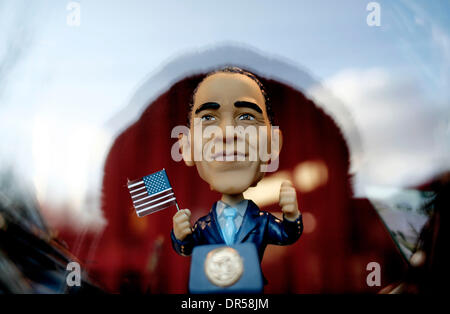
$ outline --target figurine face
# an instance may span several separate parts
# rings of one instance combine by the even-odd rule
[[[254,130],[261,126],[265,126],[269,131],[271,126],[267,115],[264,97],[257,83],[247,76],[236,73],[223,73],[219,72],[208,77],[199,85],[194,100],[191,116],[190,132],[191,130],[190,144],[192,155],[196,150],[211,151],[211,158],[202,158],[198,160],[191,155],[191,162],[185,160],[187,165],[191,166],[195,164],[202,179],[209,183],[211,188],[221,193],[230,195],[242,193],[249,187],[255,185],[265,174],[259,170],[262,162],[258,153],[255,159],[249,157],[249,151],[258,151],[259,133],[256,141],[248,136],[243,136],[227,133],[227,127],[240,127],[246,129],[253,126]],[[222,130],[221,137],[215,133],[205,135],[205,131],[208,127]],[[215,144],[211,150],[204,145],[210,145]],[[197,134],[201,131],[202,135]]]

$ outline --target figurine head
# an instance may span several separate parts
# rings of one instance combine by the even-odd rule
[[[193,93],[188,118],[190,136],[184,135],[180,136],[183,158],[187,166],[195,166],[201,178],[207,182],[212,189],[220,193],[232,195],[242,193],[250,187],[256,185],[264,176],[264,166],[277,157],[281,149],[282,139],[280,130],[272,126],[273,119],[269,99],[261,82],[252,73],[234,67],[223,69],[209,73],[199,84]],[[277,144],[273,145],[273,138],[277,138]],[[263,152],[270,154],[265,159]]]

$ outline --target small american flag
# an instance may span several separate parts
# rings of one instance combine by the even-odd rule
[[[165,169],[154,173],[137,180],[131,181],[127,184],[133,203],[135,209],[138,216],[141,217],[166,208],[174,204],[178,207],[174,193],[168,179]]]

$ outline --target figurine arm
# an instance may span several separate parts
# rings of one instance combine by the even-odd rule
[[[190,219],[191,213],[189,209],[182,209],[175,213],[173,220],[173,228],[171,234],[172,245],[175,251],[179,254],[185,256],[190,255],[195,244],[195,240],[193,236],[193,228],[191,228]]]
[[[291,244],[297,241],[302,234],[303,228],[302,216],[298,208],[298,204],[296,195],[296,191],[291,182],[286,181],[281,184],[280,193],[279,204],[283,213],[283,222],[272,215],[268,213],[268,243],[272,244],[283,245]]]
[[[172,247],[179,255],[186,256],[190,255],[196,243],[195,238],[193,234],[189,234],[184,240],[178,240],[175,235],[173,230],[172,228],[171,233]]]
[[[200,228],[198,228],[198,220],[191,229],[189,221],[190,215],[190,210],[183,210],[188,216],[183,218],[184,214],[179,212],[174,216],[174,225],[171,231],[171,235],[172,245],[173,249],[180,255],[185,256],[191,255],[193,248],[201,242],[202,238],[202,234]],[[178,218],[183,217],[181,220],[177,219],[177,215]],[[188,224],[186,227],[186,222]]]
[[[293,221],[286,219],[284,215],[282,221],[274,216],[268,212],[267,233],[268,244],[287,245],[295,243],[300,237],[303,231],[303,223],[301,214]]]

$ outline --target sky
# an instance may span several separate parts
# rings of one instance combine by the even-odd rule
[[[284,60],[305,71],[330,90],[348,107],[362,136],[365,150],[364,162],[358,169],[356,194],[363,195],[365,185],[375,184],[405,186],[417,184],[450,166],[450,2],[445,0],[427,1],[379,1],[380,26],[368,26],[368,1],[357,0],[337,1],[122,1],[0,0],[0,159],[2,167],[13,167],[22,180],[34,188],[38,199],[54,208],[72,208],[71,213],[83,223],[101,222],[101,214],[95,201],[90,212],[81,209],[87,201],[87,180],[100,181],[101,173],[97,166],[105,158],[110,141],[115,137],[104,125],[126,106],[144,80],[175,58],[184,54],[226,43],[242,45]],[[319,88],[311,88],[307,93],[319,101],[325,97]],[[79,6],[79,25],[70,18],[74,12],[73,5]]]

